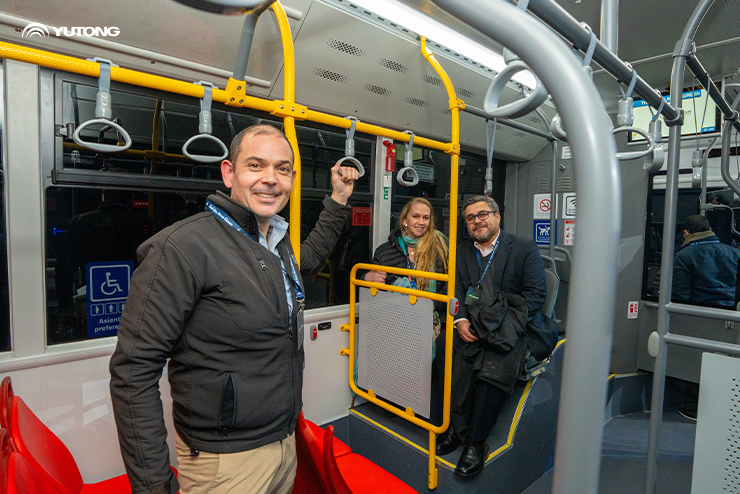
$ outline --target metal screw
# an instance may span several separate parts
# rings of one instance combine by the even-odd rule
[[[305,110],[301,110],[301,113],[305,114]]]
[[[240,99],[239,102],[241,105],[243,103],[243,99]]]
[[[291,111],[295,111],[295,108],[293,107],[291,107]]]
[[[230,101],[233,102],[235,101],[235,98],[231,97],[233,98],[230,98]]]
[[[241,90],[243,88],[241,86],[237,86],[237,90]]]
[[[284,109],[284,105],[280,105],[280,109]]]

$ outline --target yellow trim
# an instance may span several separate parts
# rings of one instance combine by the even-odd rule
[[[418,450],[424,453],[428,453],[427,449],[413,442],[405,437],[370,418],[354,409],[350,409],[349,412],[358,416],[382,430],[397,438]],[[437,458],[437,462],[441,463],[453,469],[457,466],[448,461],[441,458]]]

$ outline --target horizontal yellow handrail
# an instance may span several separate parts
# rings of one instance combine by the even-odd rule
[[[364,263],[357,263],[352,269],[350,275],[355,278],[357,270],[378,271],[394,274],[398,274],[436,280],[439,281],[449,281],[449,275],[442,273],[438,273],[402,268]]]
[[[349,130],[351,122],[345,118],[309,109],[302,105],[281,100],[267,100],[246,94],[247,83],[230,78],[226,89],[213,89],[212,99],[230,106],[243,107],[267,112],[280,117],[293,116],[297,120],[307,120]],[[99,63],[0,41],[0,58],[11,59],[97,78],[100,73]],[[119,67],[111,67],[111,80],[138,86],[189,96],[200,99],[204,97],[204,86]],[[389,138],[403,142],[409,142],[410,136],[401,132],[379,126],[358,122],[355,131]],[[450,152],[454,146],[450,144],[415,135],[415,144],[432,149]]]

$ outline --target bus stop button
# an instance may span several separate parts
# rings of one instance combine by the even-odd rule
[[[457,298],[452,298],[449,302],[449,311],[450,315],[455,316],[457,315],[459,308],[459,302]]]

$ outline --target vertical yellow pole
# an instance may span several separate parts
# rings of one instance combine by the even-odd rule
[[[450,212],[449,252],[448,271],[449,278],[448,287],[448,297],[451,299],[455,297],[456,245],[458,206],[458,174],[460,148],[459,141],[459,112],[464,103],[458,99],[451,81],[432,53],[426,46],[426,38],[421,36],[421,51],[423,56],[432,66],[443,82],[448,95],[451,118],[451,141],[452,147],[447,153],[451,155]],[[446,429],[450,422],[451,381],[452,361],[453,317],[448,310],[446,328],[445,368],[443,402],[443,420],[442,429]],[[436,438],[434,433],[430,431],[429,448],[429,489],[435,489],[437,484],[436,453]]]
[[[290,206],[289,227],[290,239],[297,262],[300,266],[300,239],[301,205],[301,163],[295,125],[295,118],[287,115],[284,119],[284,132],[293,149],[295,177],[290,198]],[[284,62],[284,99],[286,106],[295,102],[295,67],[293,42],[288,19],[280,2],[276,1],[272,6],[278,22],[282,41]]]

